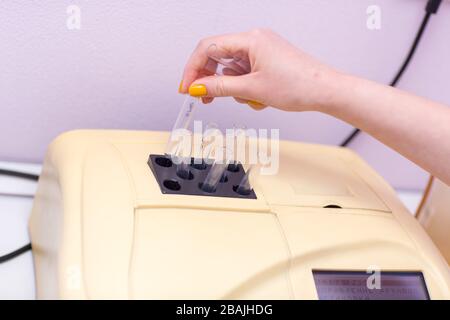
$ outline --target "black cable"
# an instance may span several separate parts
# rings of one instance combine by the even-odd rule
[[[14,251],[2,256],[0,256],[0,264],[1,264],[8,261],[13,259],[26,252],[32,249],[31,243],[28,244]]]
[[[396,86],[398,82],[408,66],[416,50],[424,32],[428,23],[432,13],[428,12],[426,12],[421,24],[408,55],[403,64],[397,73],[397,74],[390,84],[390,86]]]
[[[443,0],[429,0],[425,9],[426,12],[416,36],[407,56],[397,73],[393,80],[391,81],[390,86],[395,87],[407,68],[413,57],[431,16],[432,14],[436,14],[442,1]],[[340,145],[341,147],[345,147],[354,140],[356,136],[360,133],[360,129],[355,128]]]
[[[429,13],[436,14],[442,2],[442,0],[429,0],[426,7],[426,12]]]
[[[0,175],[10,176],[12,177],[36,181],[39,179],[39,175],[38,175],[27,173],[11,170],[4,169],[0,169]],[[28,243],[28,244],[14,251],[2,256],[0,256],[0,264],[9,261],[32,249],[32,247],[31,243]]]
[[[39,175],[38,175],[27,173],[11,170],[4,169],[0,169],[0,175],[12,176],[13,177],[19,178],[36,181],[39,179]]]

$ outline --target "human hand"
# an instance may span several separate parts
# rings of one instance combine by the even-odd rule
[[[338,73],[331,68],[319,62],[271,31],[263,29],[256,29],[248,32],[209,37],[200,41],[186,65],[179,91],[193,96],[202,97],[203,103],[209,103],[216,97],[232,96],[239,102],[248,104],[255,109],[262,109],[268,105],[282,110],[291,111],[320,110],[334,94]],[[209,50],[213,45],[215,58],[224,59],[234,58],[236,68],[225,67],[222,75],[216,75],[217,62],[212,59]]]

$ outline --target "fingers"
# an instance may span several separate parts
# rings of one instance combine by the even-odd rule
[[[229,68],[225,67],[227,68],[223,68],[222,71],[223,75],[232,76],[238,76],[243,74],[237,71],[233,69]]]
[[[255,86],[255,73],[250,73],[251,69],[249,54],[250,32],[243,33],[229,34],[207,38],[200,41],[187,63],[184,72],[182,81],[179,90],[180,93],[189,93],[191,96],[200,97],[204,103],[211,103],[215,97],[233,96],[238,102],[247,104],[255,110],[265,109],[266,105],[256,101],[257,94]],[[218,60],[222,69],[218,71]],[[218,77],[213,75],[224,73]]]
[[[238,103],[245,104],[249,106],[253,109],[257,111],[263,110],[263,109],[267,108],[267,106],[258,102],[254,101],[251,101],[243,99],[238,98],[234,98]]]
[[[248,75],[236,76],[209,76],[198,79],[189,87],[189,95],[196,97],[223,97],[230,96],[248,100],[255,100],[254,96],[255,92],[254,79],[255,78],[254,74],[246,74]]]
[[[248,101],[244,99],[237,98],[233,98],[236,99],[234,100],[241,104],[247,104]]]
[[[215,98],[209,97],[204,97],[202,98],[201,98],[203,103],[206,104],[207,104],[211,103],[214,99]]]
[[[251,101],[247,101],[247,104],[252,108],[257,111],[263,110],[263,109],[267,108],[267,105],[265,105],[259,102],[250,100]]]
[[[247,105],[249,106],[253,109],[257,111],[263,110],[263,109],[267,108],[267,106],[259,103],[258,102],[250,101],[238,98],[234,98],[238,103]],[[209,97],[203,97],[201,99],[204,104],[210,104],[214,99],[215,98]]]
[[[197,97],[201,97],[204,103],[211,103],[214,97],[233,96],[238,102],[247,104],[255,110],[261,110],[267,107],[267,106],[255,100],[256,92],[253,92],[255,85],[255,74],[246,74],[248,75],[236,76],[209,76],[196,80],[189,88],[189,95]]]
[[[187,63],[183,75],[182,84],[180,87],[180,92],[187,93],[189,87],[196,79],[200,78],[200,74],[205,73],[205,68],[209,60],[208,55],[211,55],[211,45],[214,49],[214,56],[218,58],[229,58],[233,56],[233,54],[244,55],[248,54],[248,33],[238,33],[234,34],[230,34],[212,37],[201,40],[192,54]]]

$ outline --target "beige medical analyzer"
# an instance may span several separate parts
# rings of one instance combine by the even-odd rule
[[[202,196],[164,193],[148,163],[149,155],[163,155],[169,133],[159,132],[106,131],[83,131],[66,132],[51,144],[46,157],[30,221],[30,230],[34,256],[38,298],[89,299],[397,299],[450,299],[450,278],[448,265],[420,225],[397,198],[394,190],[359,157],[348,149],[280,141],[280,167],[277,175],[256,175],[252,182],[255,198]],[[192,174],[197,175],[200,170],[192,167]]]

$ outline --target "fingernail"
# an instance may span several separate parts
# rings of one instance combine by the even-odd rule
[[[250,106],[254,108],[261,109],[265,107],[265,105],[256,101],[255,101],[250,100],[246,103]]]
[[[182,93],[183,85],[183,80],[182,80],[179,85],[178,92],[178,93]]]
[[[202,97],[207,95],[207,90],[205,85],[199,84],[194,84],[196,85],[191,85],[189,88],[189,95],[193,96],[194,97]]]

